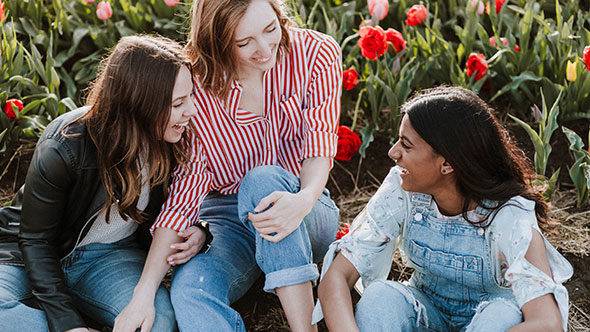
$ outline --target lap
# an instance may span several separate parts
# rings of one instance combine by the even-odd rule
[[[76,250],[71,264],[64,266],[68,287],[72,292],[74,300],[81,308],[83,312],[99,323],[112,326],[117,315],[125,308],[132,298],[134,289],[140,278],[146,258],[146,252],[136,246],[118,242],[120,244],[90,244]],[[172,308],[168,291],[161,285],[156,296],[155,306],[157,314],[170,315]]]

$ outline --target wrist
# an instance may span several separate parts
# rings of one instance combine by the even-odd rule
[[[311,210],[315,205],[319,197],[319,195],[311,190],[309,189],[303,189],[297,193],[297,195],[301,201],[302,201],[304,210],[307,212],[311,211]]]
[[[134,289],[133,296],[134,299],[142,302],[145,300],[153,300],[155,297],[155,293],[156,295],[157,288],[147,284],[145,284],[140,281]]]

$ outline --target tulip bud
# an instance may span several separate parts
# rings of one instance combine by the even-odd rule
[[[567,61],[566,72],[566,79],[571,82],[575,82],[577,78],[577,57],[576,60],[573,62],[570,60]]]

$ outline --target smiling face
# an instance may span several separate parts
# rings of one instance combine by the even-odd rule
[[[401,170],[402,188],[407,191],[419,192],[433,195],[441,189],[444,189],[449,183],[449,177],[452,172],[452,167],[448,165],[443,157],[434,151],[430,145],[423,139],[419,135],[412,126],[407,115],[403,115],[399,131],[399,139],[389,151],[388,156],[393,159]]]
[[[181,66],[177,75],[174,87],[171,107],[169,119],[164,134],[164,141],[171,143],[176,143],[181,140],[182,135],[186,129],[190,119],[195,116],[196,110],[190,100],[193,87],[192,77],[189,70],[186,66]]]
[[[238,63],[238,70],[242,76],[254,72],[263,72],[272,68],[276,62],[278,49],[281,41],[281,28],[277,16],[270,3],[266,0],[252,0],[246,11],[236,27],[234,41],[234,50]]]

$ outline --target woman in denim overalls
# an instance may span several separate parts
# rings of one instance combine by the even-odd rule
[[[382,185],[353,223],[350,234],[332,244],[325,258],[319,293],[321,305],[329,328],[334,330],[391,331],[433,330],[438,331],[490,331],[567,330],[568,294],[562,283],[572,276],[572,267],[543,236],[537,223],[546,226],[547,205],[529,183],[534,174],[522,154],[492,114],[493,110],[472,92],[461,88],[443,87],[428,90],[408,101],[402,108],[403,116],[399,133],[400,138],[388,153],[396,163]],[[395,250],[398,246],[414,271],[409,281],[404,283],[386,280]],[[360,277],[365,288],[354,314],[349,290]],[[322,317],[318,306],[314,314],[316,320]]]

